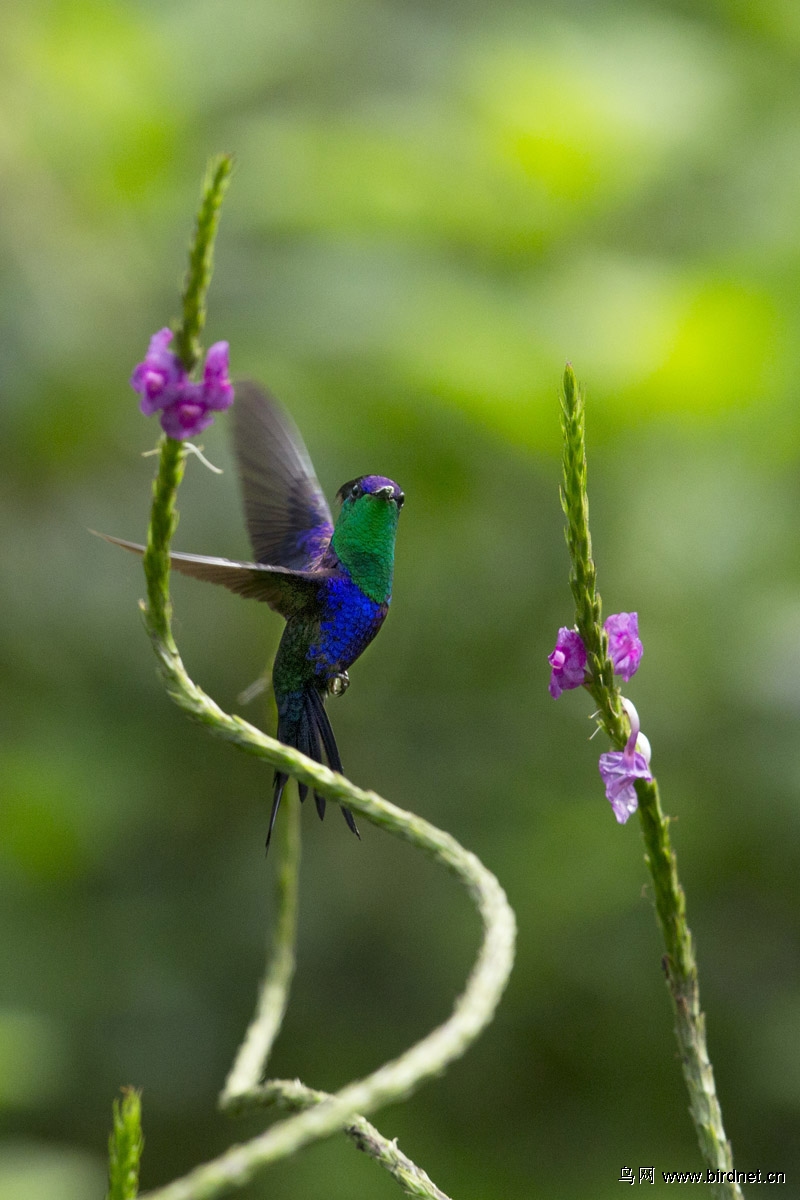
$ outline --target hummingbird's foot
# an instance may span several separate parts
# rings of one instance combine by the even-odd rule
[[[330,694],[337,697],[343,695],[349,686],[350,681],[347,671],[343,671],[332,676],[328,682],[328,690]]]

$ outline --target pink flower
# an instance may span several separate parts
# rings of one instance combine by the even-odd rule
[[[130,380],[131,386],[141,395],[140,408],[147,417],[161,410],[161,427],[169,437],[182,441],[197,436],[213,422],[213,412],[226,410],[233,403],[234,391],[229,378],[228,343],[223,341],[213,344],[207,353],[202,384],[190,381],[181,361],[168,347],[173,337],[172,331],[165,327],[152,337],[144,361],[135,368]]]
[[[584,644],[577,631],[561,627],[558,632],[556,646],[547,659],[552,668],[549,689],[551,696],[558,698],[562,691],[579,687],[584,683],[586,674],[586,652]]]
[[[161,426],[169,436],[177,440],[184,440],[196,436],[211,425],[214,419],[213,414],[205,404],[201,385],[186,383],[179,399],[164,409],[161,416]]]
[[[637,711],[630,701],[623,698],[622,702],[629,716],[631,732],[624,750],[604,753],[599,758],[599,770],[605,786],[606,797],[610,802],[617,821],[624,824],[638,807],[638,798],[633,784],[636,779],[653,780],[649,767],[650,748],[646,738],[640,734],[640,725]],[[637,739],[642,746],[644,753],[636,749]]]
[[[209,408],[215,411],[224,411],[233,403],[234,391],[228,376],[229,366],[229,344],[224,340],[211,345],[207,353],[204,371],[203,386],[205,402]]]
[[[132,388],[141,394],[140,408],[144,415],[149,416],[177,399],[186,380],[186,373],[181,363],[168,347],[173,337],[172,331],[168,328],[163,328],[151,338],[145,359],[135,368],[130,380]]]
[[[614,614],[608,617],[603,626],[608,635],[608,652],[614,668],[614,672],[627,682],[637,671],[643,652],[643,646],[638,633],[638,614],[635,612]]]

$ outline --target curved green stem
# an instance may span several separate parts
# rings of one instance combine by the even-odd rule
[[[435,1200],[449,1200],[448,1196],[432,1182],[425,1172],[400,1151],[395,1141],[387,1139],[363,1117],[356,1117],[344,1130],[360,1150],[365,1152],[388,1171],[407,1195]],[[291,1112],[302,1111],[332,1099],[331,1094],[306,1087],[298,1080],[273,1080],[261,1086],[242,1093],[233,1100],[230,1106],[232,1112],[247,1112],[271,1105]]]
[[[260,992],[256,1013],[238,1053],[219,1100],[220,1109],[232,1115],[271,1106],[290,1112],[300,1112],[331,1099],[330,1094],[306,1087],[300,1081],[272,1080],[262,1085],[260,1081],[285,1013],[295,966],[300,850],[300,807],[297,803],[289,804],[276,831],[276,912],[270,957]],[[411,1159],[360,1115],[346,1127],[345,1132],[359,1149],[366,1153],[391,1174],[407,1195],[435,1200],[450,1200]]]
[[[270,737],[240,717],[226,713],[192,681],[184,667],[171,632],[169,593],[169,544],[164,539],[174,526],[174,494],[183,454],[181,445],[166,437],[162,442],[159,472],[154,489],[153,514],[145,559],[149,599],[144,616],[166,689],[178,706],[218,736],[306,783],[333,802],[344,803],[361,816],[421,850],[461,881],[478,909],[484,928],[483,944],[465,990],[456,1003],[451,1017],[406,1053],[313,1107],[276,1125],[243,1146],[237,1146],[179,1180],[147,1194],[150,1200],[210,1200],[248,1182],[261,1167],[292,1154],[307,1144],[350,1125],[359,1114],[370,1114],[386,1103],[408,1096],[426,1079],[438,1074],[465,1050],[491,1020],[514,964],[515,916],[496,877],[450,835],[379,797]]]
[[[278,915],[271,956],[255,1014],[220,1097],[220,1106],[230,1111],[273,1102],[297,1114],[243,1145],[235,1147],[181,1179],[147,1194],[150,1200],[213,1200],[248,1182],[261,1167],[291,1154],[307,1144],[344,1128],[357,1145],[388,1170],[409,1195],[448,1200],[427,1175],[359,1115],[406,1096],[464,1052],[492,1018],[514,963],[515,918],[502,889],[493,874],[450,836],[268,736],[239,717],[225,712],[188,677],[172,634],[169,586],[170,542],[177,524],[176,493],[185,468],[185,444],[165,436],[161,441],[159,467],[153,490],[153,503],[144,560],[148,602],[142,604],[146,627],[158,659],[165,688],[178,706],[217,735],[313,787],[314,791],[337,803],[344,803],[373,823],[417,847],[459,878],[477,907],[484,926],[482,946],[466,987],[449,1019],[406,1053],[333,1095],[315,1091],[297,1082],[276,1081],[260,1086],[261,1075],[284,1014],[294,967],[299,841],[298,812],[286,812],[278,882]],[[231,156],[222,156],[210,164],[197,221],[184,291],[182,324],[177,331],[176,348],[188,372],[197,363],[220,206],[231,168]]]
[[[284,1017],[295,968],[295,949],[297,925],[300,851],[301,845],[299,804],[288,804],[277,831],[276,914],[267,969],[262,984],[255,1014],[239,1050],[219,1099],[219,1107],[225,1111],[239,1111],[239,1098],[259,1083]]]
[[[690,1111],[706,1166],[724,1173],[733,1172],[732,1151],[725,1132],[706,1040],[705,1019],[700,1007],[698,975],[692,936],[686,920],[686,904],[669,833],[669,821],[661,809],[657,782],[636,780],[640,824],[645,845],[645,859],[653,881],[656,911],[666,949],[663,962],[672,1005],[683,1072],[690,1100]],[[565,370],[562,412],[564,451],[562,503],[567,519],[566,535],[571,557],[570,583],[576,604],[576,625],[586,647],[591,680],[585,685],[597,706],[599,720],[617,750],[622,750],[630,733],[608,653],[608,638],[602,627],[602,604],[596,588],[596,571],[591,552],[586,482],[585,405],[570,366]],[[738,1183],[728,1181],[712,1185],[712,1193],[721,1200],[741,1200],[742,1193]]]

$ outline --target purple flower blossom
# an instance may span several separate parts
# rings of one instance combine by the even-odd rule
[[[161,426],[167,435],[177,440],[184,440],[198,435],[213,422],[213,412],[226,410],[233,403],[234,391],[229,378],[228,342],[216,342],[207,353],[202,384],[190,380],[179,358],[168,348],[173,336],[172,331],[165,327],[152,337],[144,361],[137,365],[130,379],[131,387],[141,395],[140,409],[147,417],[161,410]]]
[[[161,417],[162,428],[169,436],[177,440],[184,440],[196,436],[212,424],[214,417],[204,398],[202,386],[188,382],[184,385],[179,397],[163,410]]]
[[[626,682],[636,673],[643,653],[643,648],[638,632],[638,614],[634,612],[614,614],[608,617],[604,624],[608,637],[608,652],[614,668],[614,672]]]
[[[151,338],[145,359],[135,368],[130,380],[132,388],[141,394],[140,408],[143,414],[149,416],[174,401],[177,397],[186,379],[186,374],[181,363],[168,347],[173,337],[172,331],[168,328],[163,328]]]
[[[637,711],[629,700],[623,699],[623,704],[629,716],[631,732],[624,750],[604,753],[599,758],[599,770],[605,786],[606,797],[610,802],[617,821],[624,824],[639,805],[634,785],[636,779],[652,780],[652,775],[649,769],[650,748],[646,738],[640,734],[640,725]],[[636,750],[637,740],[642,747],[643,752]]]
[[[577,631],[561,627],[559,631],[555,648],[547,658],[552,668],[549,686],[550,694],[556,699],[563,691],[581,686],[588,678],[586,671],[587,656],[585,646]],[[608,652],[615,673],[627,682],[637,671],[643,652],[643,647],[638,634],[638,613],[611,614],[603,624],[608,636]]]
[[[562,626],[559,630],[555,648],[548,658],[552,669],[549,687],[550,695],[557,699],[562,691],[572,689],[580,686],[585,682],[586,652],[584,644],[578,632]]]
[[[228,374],[229,368],[229,344],[224,340],[212,345],[207,352],[204,370],[203,387],[205,402],[210,410],[224,411],[233,403],[234,393]]]

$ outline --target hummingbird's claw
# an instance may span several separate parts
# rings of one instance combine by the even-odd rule
[[[342,671],[331,677],[328,682],[328,690],[330,694],[337,697],[343,695],[349,686],[350,681],[347,671]]]

